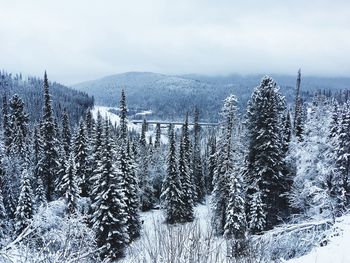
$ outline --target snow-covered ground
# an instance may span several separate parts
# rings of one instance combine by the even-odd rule
[[[334,227],[339,229],[339,235],[336,235],[330,239],[328,245],[321,247],[317,247],[313,249],[310,253],[301,257],[292,259],[287,262],[290,263],[350,263],[350,251],[347,250],[350,248],[350,215],[345,215],[337,220]]]
[[[114,113],[109,111],[111,109],[117,109],[117,108],[102,106],[95,106],[92,111],[92,114],[95,119],[97,118],[97,113],[100,112],[100,113],[103,118],[107,118],[110,119],[111,123],[114,125],[119,125],[120,119],[118,115]],[[155,136],[155,125],[149,125],[148,130],[146,133],[146,139],[148,140],[150,136],[151,136],[154,142]],[[139,133],[141,132],[141,124],[135,124],[129,121],[128,124],[128,129],[131,131],[135,131]],[[163,144],[167,144],[168,143],[168,139],[166,135],[167,130],[163,128],[161,136],[161,140]],[[144,112],[139,113],[144,115]]]

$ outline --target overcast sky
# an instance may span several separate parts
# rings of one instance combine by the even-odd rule
[[[65,84],[71,84],[104,76],[129,71],[149,71],[172,74],[193,73],[207,74],[252,73],[278,73],[295,74],[300,66],[306,75],[350,76],[350,1],[332,0],[328,1],[298,0],[289,1],[273,0],[226,0],[149,0],[140,1],[126,0],[58,0],[54,1],[40,0],[0,0],[0,68],[8,71],[41,76],[46,69],[51,80],[59,81]]]

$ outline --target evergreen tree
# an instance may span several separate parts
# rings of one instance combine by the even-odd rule
[[[3,137],[5,150],[8,155],[10,151],[11,137],[11,132],[9,120],[8,103],[6,94],[4,94],[3,99],[2,115],[3,119],[2,125],[3,129]]]
[[[289,148],[289,147],[291,140],[292,131],[291,126],[291,120],[289,111],[288,111],[283,122],[283,136],[282,140],[283,146],[283,153],[286,154]]]
[[[255,190],[251,197],[249,198],[249,202],[248,206],[249,208],[248,212],[249,216],[248,218],[249,220],[248,225],[249,223],[249,228],[252,233],[258,233],[262,231],[266,228],[266,209],[264,204],[263,203],[260,189],[256,186]]]
[[[147,141],[146,143],[146,139],[147,123],[145,119],[144,118],[142,125],[140,140],[140,146],[142,147],[146,147]]]
[[[42,177],[44,183],[47,199],[48,201],[52,201],[54,197],[55,185],[56,180],[56,176],[58,169],[58,153],[56,147],[57,143],[56,141],[55,126],[52,109],[51,103],[52,103],[49,91],[49,85],[46,72],[45,71],[44,78],[44,102],[42,122],[41,128],[42,144],[42,153],[40,163],[40,173]]]
[[[85,120],[86,128],[87,138],[91,139],[92,137],[93,130],[94,124],[94,120],[90,109],[88,109],[85,116]]]
[[[179,157],[178,168],[181,186],[181,189],[183,193],[181,197],[183,206],[182,207],[182,221],[185,222],[189,222],[193,221],[194,217],[193,206],[194,206],[193,199],[193,184],[191,178],[189,166],[188,161],[185,150],[186,148],[186,141],[184,138],[184,134],[182,134],[181,143],[180,142],[179,153]],[[185,130],[184,128],[183,131]]]
[[[245,208],[245,198],[243,188],[243,179],[241,173],[232,174],[231,179],[231,185],[230,192],[228,200],[228,204],[226,212],[226,220],[224,228],[224,236],[227,238],[232,240],[233,254],[235,258],[243,256],[246,242],[247,226]]]
[[[24,102],[19,96],[15,94],[10,101],[10,108],[11,112],[9,117],[10,121],[10,128],[11,136],[10,134],[11,141],[10,146],[11,150],[10,151],[24,159],[27,153],[27,149],[28,123],[28,116],[24,110]]]
[[[216,140],[215,136],[213,136],[210,141],[210,149],[209,158],[208,171],[207,188],[207,192],[210,193],[213,191],[213,181],[214,175],[216,168],[217,163],[216,146]]]
[[[217,156],[218,156],[216,169],[214,173],[212,199],[212,224],[217,235],[221,235],[224,234],[224,227],[226,224],[226,214],[227,208],[230,189],[230,177],[233,171],[232,152],[232,134],[236,118],[237,106],[237,98],[233,95],[231,95],[224,100],[224,105],[222,109],[223,124],[221,130],[220,138]]]
[[[71,151],[70,146],[71,148],[71,135],[69,118],[68,114],[66,110],[65,109],[63,114],[62,121],[62,144],[65,155],[65,157],[66,161],[69,157]]]
[[[21,189],[15,214],[16,224],[15,222],[15,227],[18,234],[19,234],[29,225],[33,215],[32,194],[32,190],[30,182],[30,178],[28,173],[26,169],[24,169],[22,173],[21,185]]]
[[[205,186],[203,172],[201,156],[201,147],[200,142],[201,144],[200,133],[199,116],[199,112],[197,108],[196,107],[194,119],[194,141],[192,155],[192,170],[195,188],[196,195],[196,202],[203,202],[205,195]]]
[[[296,87],[296,93],[295,106],[294,125],[294,131],[295,135],[300,142],[302,140],[303,128],[303,105],[302,101],[300,97],[300,93],[301,73],[301,69],[299,69],[298,74],[297,82]]]
[[[128,133],[127,122],[127,115],[128,111],[126,103],[126,98],[124,89],[122,89],[121,94],[120,102],[119,107],[120,126],[120,136],[122,140],[126,140],[127,138]]]
[[[181,186],[181,182],[178,173],[176,155],[176,150],[174,129],[171,124],[169,131],[169,151],[167,161],[167,173],[164,182],[163,182],[161,199],[163,200],[163,204],[166,211],[166,222],[171,224],[178,223],[182,221],[182,211],[183,205],[182,199],[183,194]]]
[[[112,142],[108,125],[105,125],[105,132],[103,140],[102,157],[95,173],[98,183],[94,186],[93,193],[94,198],[93,207],[92,224],[96,234],[96,240],[99,247],[101,247],[100,253],[102,258],[106,258],[110,260],[114,260],[123,256],[125,247],[129,240],[127,225],[127,220],[128,216],[126,210],[125,197],[123,193],[123,185],[122,178],[118,177],[118,173],[114,165],[113,160]]]
[[[265,209],[264,213],[266,216],[266,228],[268,229],[275,225],[278,221],[278,212],[282,210],[282,202],[284,206],[284,201],[281,197],[285,192],[287,186],[284,185],[285,178],[283,173],[285,166],[281,143],[282,127],[281,121],[284,108],[284,99],[279,93],[276,83],[269,77],[264,77],[259,86],[255,89],[249,102],[247,110],[247,123],[249,138],[248,154],[246,171],[246,175],[249,181],[248,196],[248,206],[255,205],[252,199],[258,196],[261,200],[263,205],[261,207]],[[253,214],[248,213],[249,221],[253,221]],[[250,212],[254,210],[253,208],[247,208]],[[258,189],[262,193],[255,193]]]
[[[118,176],[123,179],[124,183],[123,185],[126,207],[127,218],[127,222],[126,222],[130,239],[130,242],[140,236],[141,223],[139,216],[139,208],[140,204],[138,186],[137,177],[135,168],[136,168],[131,155],[129,144],[129,141],[126,146],[122,144],[118,152],[117,163],[117,170],[119,174]]]
[[[76,182],[76,169],[73,155],[71,154],[69,158],[66,162],[66,166],[65,173],[62,179],[61,187],[60,191],[62,192],[67,205],[67,212],[70,214],[74,214],[77,210],[77,200],[79,196],[79,189]]]
[[[154,146],[155,148],[159,148],[161,144],[161,128],[160,123],[157,123],[156,126],[156,133]]]
[[[74,156],[76,171],[77,183],[79,187],[81,196],[85,197],[89,196],[90,187],[89,186],[89,182],[91,173],[91,169],[88,158],[88,149],[85,123],[81,119],[79,127],[75,136],[74,148],[75,158]]]

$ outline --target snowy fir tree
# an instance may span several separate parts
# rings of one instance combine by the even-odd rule
[[[75,162],[76,170],[77,183],[79,187],[81,196],[86,198],[89,194],[90,190],[89,180],[90,180],[91,169],[88,156],[88,146],[85,123],[81,120],[77,131],[74,140],[74,151],[75,155],[74,158]]]
[[[196,201],[200,203],[204,201],[205,193],[205,185],[203,171],[201,155],[201,137],[200,133],[199,116],[199,111],[196,107],[194,115],[194,139],[192,155],[192,170],[195,189],[196,195]]]
[[[58,168],[58,153],[56,148],[57,142],[56,143],[55,125],[53,116],[52,105],[51,97],[49,91],[49,85],[46,72],[45,71],[44,78],[44,103],[42,121],[41,125],[42,147],[42,151],[40,163],[40,173],[42,177],[44,182],[47,199],[48,201],[52,201],[54,198],[55,187],[56,175]]]
[[[301,74],[301,69],[299,69],[298,74],[296,88],[295,108],[294,119],[294,123],[293,128],[294,126],[294,132],[296,137],[299,141],[302,140],[303,128],[303,105],[302,100],[300,97]]]
[[[112,141],[108,125],[105,125],[105,131],[103,137],[102,158],[95,173],[99,183],[95,185],[93,191],[93,195],[95,199],[93,203],[93,212],[92,219],[93,229],[95,230],[97,243],[100,248],[100,253],[102,258],[113,260],[121,257],[125,254],[124,250],[129,240],[127,221],[127,217],[125,199],[123,192],[123,183],[118,171],[114,164],[113,159]]]
[[[183,199],[183,194],[181,186],[181,182],[179,176],[177,166],[176,150],[174,128],[170,124],[169,137],[169,150],[167,160],[167,173],[163,183],[162,190],[161,198],[163,202],[163,206],[165,210],[166,222],[171,224],[178,223],[182,222],[182,216],[183,212],[182,210],[183,206],[182,197]]]
[[[189,222],[193,221],[194,217],[194,213],[193,209],[194,205],[193,194],[194,187],[191,178],[188,160],[185,150],[187,141],[184,134],[185,128],[182,129],[183,133],[180,143],[179,151],[178,166],[178,171],[180,179],[182,194],[181,198],[182,208],[182,222]],[[183,124],[188,126],[188,123]]]
[[[212,223],[214,230],[217,235],[222,235],[224,232],[224,227],[226,223],[226,213],[230,189],[230,177],[233,171],[232,152],[232,140],[233,130],[237,116],[237,98],[233,95],[229,95],[224,101],[224,105],[221,112],[223,119],[223,123],[220,136],[219,143],[217,163],[216,169],[214,173],[212,199]]]
[[[11,138],[11,131],[10,127],[9,114],[8,103],[6,93],[5,93],[3,97],[2,116],[2,122],[3,134],[4,146],[7,154],[9,154],[10,150]]]
[[[207,192],[210,193],[213,191],[213,181],[214,175],[216,168],[217,161],[216,146],[216,140],[215,136],[214,136],[210,138],[209,147],[210,147],[209,154],[208,169],[207,188]]]
[[[161,128],[160,123],[157,123],[156,126],[156,133],[154,146],[155,148],[159,148],[161,144]]]
[[[122,89],[121,94],[119,108],[120,126],[120,135],[123,140],[126,140],[127,138],[128,131],[127,122],[127,116],[128,110],[126,102],[126,97],[124,89]]]
[[[16,223],[15,227],[17,233],[20,233],[29,225],[33,215],[33,197],[31,185],[30,180],[30,176],[27,170],[25,168],[22,173],[21,185],[21,189],[15,214]]]
[[[76,182],[77,178],[76,173],[76,168],[74,158],[72,153],[69,158],[66,162],[65,173],[62,179],[61,186],[60,184],[61,189],[60,190],[63,194],[67,207],[67,210],[68,214],[74,214],[77,210],[77,200],[79,196],[79,189]]]
[[[18,155],[19,157],[24,158],[27,153],[27,147],[28,125],[28,116],[24,110],[24,103],[22,99],[18,95],[14,95],[11,99],[9,104],[10,108],[10,113],[9,118],[10,124],[10,141],[11,139],[10,147],[10,151],[14,154]]]
[[[266,217],[266,225],[265,229],[269,229],[278,223],[278,216],[284,202],[281,197],[286,191],[286,187],[283,183],[285,178],[283,173],[284,169],[284,155],[282,152],[281,136],[283,131],[281,122],[283,113],[285,106],[284,98],[280,95],[278,87],[272,78],[268,77],[264,77],[259,85],[254,91],[248,104],[247,113],[247,124],[249,140],[248,155],[245,174],[249,182],[248,191],[248,206],[255,205],[251,202],[258,189],[262,192],[258,195],[261,199]],[[249,221],[257,221],[252,218],[254,214],[248,213]],[[253,210],[248,207],[248,211]]]
[[[68,112],[65,110],[62,117],[62,131],[61,135],[62,139],[62,146],[65,154],[65,158],[68,159],[70,154],[71,148],[71,133],[69,119]]]

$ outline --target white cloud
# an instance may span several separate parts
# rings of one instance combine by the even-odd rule
[[[196,73],[213,74],[270,72],[283,73],[294,73],[300,65],[306,74],[323,75],[346,75],[350,73],[350,1],[289,1],[267,0],[236,1],[184,0],[175,1],[157,0],[144,1],[78,0],[45,1],[41,0],[26,1],[14,0],[10,1],[0,0],[0,48],[1,67],[10,71],[41,75],[44,69],[48,70],[50,78],[67,84],[130,70],[155,71],[166,73]]]

